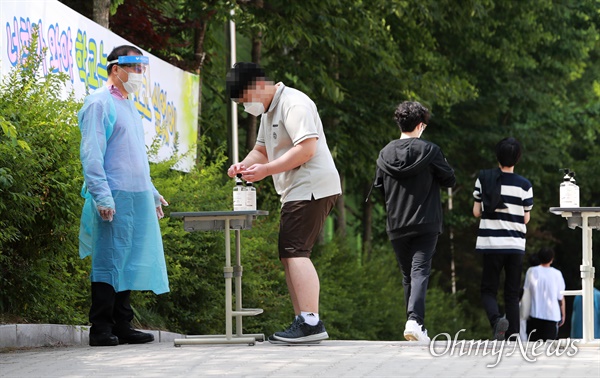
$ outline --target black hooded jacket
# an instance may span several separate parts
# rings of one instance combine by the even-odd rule
[[[403,236],[432,232],[442,233],[442,212],[440,192],[440,187],[453,187],[456,182],[454,172],[446,160],[439,146],[419,138],[407,138],[394,140],[381,150],[377,162],[377,168],[374,186],[381,189],[384,196],[387,214],[387,221],[386,230],[391,241]]]
[[[502,178],[502,172],[500,168],[493,168],[495,169],[481,170],[479,176],[482,194],[481,193],[482,201],[482,209],[484,212],[495,213],[496,209],[506,209],[507,207],[504,203],[501,196]]]

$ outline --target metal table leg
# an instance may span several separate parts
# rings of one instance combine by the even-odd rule
[[[243,269],[241,265],[241,233],[239,228],[234,229],[235,235],[235,265],[232,266],[231,255],[231,223],[229,218],[224,218],[225,244],[225,265],[223,269],[225,282],[225,335],[189,335],[182,339],[175,339],[173,344],[177,347],[183,345],[212,344],[242,344],[255,345],[256,341],[265,341],[265,334],[243,334],[243,327],[242,320],[243,316],[254,316],[263,312],[263,309],[247,308],[242,308],[242,275]],[[233,294],[232,293],[232,280],[235,276],[235,310],[232,309]],[[233,335],[233,317],[236,317],[236,333]]]
[[[589,214],[583,213],[582,216],[583,220],[582,225],[582,264],[580,267],[582,282],[582,314],[583,312],[582,333],[583,343],[589,343],[594,341],[594,321],[593,317],[594,313],[593,296],[593,287],[595,271],[592,260],[592,230],[589,226]]]

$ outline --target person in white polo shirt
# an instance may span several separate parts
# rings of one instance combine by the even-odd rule
[[[294,321],[286,330],[274,333],[268,340],[274,343],[288,343],[319,342],[329,337],[323,323],[319,318],[319,301],[320,285],[318,275],[310,257],[312,249],[323,227],[326,218],[333,208],[341,192],[340,178],[327,144],[322,124],[315,104],[307,95],[280,82],[275,84],[267,78],[263,69],[258,64],[239,62],[227,73],[226,86],[229,97],[237,103],[244,105],[245,111],[255,116],[262,116],[255,146],[241,162],[231,165],[227,172],[231,178],[240,173],[245,181],[256,182],[271,176],[282,203],[278,246],[279,256],[285,271],[287,285],[296,315]]]
[[[565,290],[565,282],[562,273],[557,269],[550,266],[554,260],[554,251],[549,248],[542,248],[538,253],[539,265],[531,267],[527,270],[524,286],[524,290],[529,290],[531,301],[529,317],[526,328],[529,336],[529,341],[546,340],[556,340],[558,337],[558,328],[564,324],[566,318],[565,301],[561,292]]]

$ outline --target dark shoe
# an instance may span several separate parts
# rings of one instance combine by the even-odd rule
[[[324,340],[329,337],[321,320],[314,327],[304,322],[306,321],[300,314],[294,321],[289,328],[284,331],[277,332],[272,336],[278,340],[290,343],[299,343]]]
[[[118,337],[109,332],[103,332],[105,333],[91,334],[89,336],[89,346],[114,346],[119,345],[119,341]]]
[[[154,335],[149,333],[140,332],[128,326],[129,327],[122,327],[120,330],[117,326],[113,328],[113,332],[118,338],[119,344],[139,344],[146,343],[154,341]]]
[[[494,339],[500,341],[504,341],[506,338],[506,332],[509,326],[509,324],[508,320],[504,318],[500,318],[496,323],[494,326]]]
[[[295,346],[299,346],[303,345],[305,346],[316,345],[320,344],[322,340],[313,341],[295,342],[290,343],[290,342],[283,341],[276,339],[274,335],[272,335],[268,337],[267,342],[268,340],[271,344],[280,345]]]

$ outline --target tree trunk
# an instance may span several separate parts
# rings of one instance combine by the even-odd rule
[[[246,129],[247,129],[245,146],[247,151],[251,151],[254,147],[256,142],[257,130],[257,117],[251,116],[247,117]],[[252,62],[260,65],[261,58],[262,42],[262,32],[258,31],[258,33],[253,37],[252,42],[252,47],[251,56]]]
[[[336,206],[337,210],[337,215],[336,234],[342,238],[346,236],[347,231],[346,226],[346,213],[345,200],[343,195],[338,199]],[[340,78],[339,69],[339,61],[338,56],[334,54],[331,58],[331,67],[332,75],[338,82]],[[333,118],[328,120],[328,130],[331,130],[333,135],[335,132],[338,127],[340,122],[340,118]],[[340,177],[342,192],[343,194],[345,192],[345,179],[343,173],[340,172]]]
[[[108,29],[109,27],[109,18],[110,4],[110,0],[93,0],[93,21],[102,26]]]
[[[362,224],[363,228],[362,236],[363,244],[363,255],[366,259],[370,258],[372,247],[372,218],[373,202],[369,200],[363,204]],[[364,197],[366,198],[369,193],[371,189],[371,182],[365,186]]]
[[[254,147],[256,142],[257,128],[257,117],[249,116],[246,123],[246,140],[245,145],[247,152],[251,151]],[[253,36],[252,41],[251,58],[252,62],[261,65],[262,45],[262,33],[259,29]],[[254,0],[253,5],[261,10],[264,6],[264,0]]]
[[[337,220],[336,227],[336,234],[342,238],[346,236],[346,216],[345,203],[344,194],[338,198],[336,205]],[[344,178],[342,174],[340,174],[340,178],[342,190],[342,193],[344,193]]]
[[[201,154],[201,143],[200,143],[202,135],[201,119],[202,113],[202,90],[203,86],[202,77],[202,68],[205,57],[205,53],[203,47],[205,37],[208,23],[206,20],[200,20],[196,26],[195,30],[194,41],[195,71],[199,77],[198,96],[198,107],[197,112],[198,116],[197,129],[196,162],[197,164],[199,162]]]

